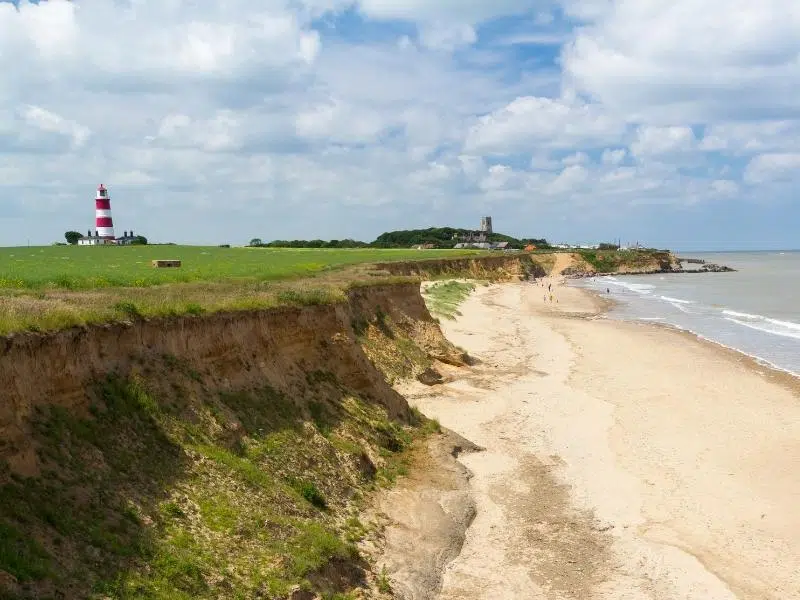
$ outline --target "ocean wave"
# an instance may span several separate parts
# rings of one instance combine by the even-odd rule
[[[695,301],[686,300],[682,299],[674,298],[666,296],[660,296],[661,299],[671,303],[686,304],[695,304]]]
[[[618,287],[643,295],[650,295],[656,286],[649,284],[632,283],[620,281],[609,277],[606,281],[612,285]]]
[[[746,313],[729,310],[722,310],[723,314],[729,317],[749,322],[753,324],[765,323],[778,328],[783,328],[800,333],[800,323],[796,323],[791,321],[786,321],[772,318],[762,315]]]
[[[728,316],[742,318],[752,319],[756,319],[767,318],[760,315],[754,314],[735,311],[729,310],[722,310],[723,314]]]
[[[791,338],[800,340],[800,331],[796,330],[791,330],[794,328],[786,328],[780,325],[766,321],[760,323],[738,319],[731,317],[725,317],[725,319],[736,324],[766,333],[783,337]]]

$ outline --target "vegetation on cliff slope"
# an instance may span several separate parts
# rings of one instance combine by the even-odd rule
[[[328,600],[354,598],[355,590],[376,592],[376,575],[356,545],[371,527],[357,518],[365,494],[377,486],[388,485],[404,472],[406,455],[416,440],[436,427],[414,412],[407,422],[392,421],[383,407],[326,371],[308,371],[304,380],[291,384],[292,394],[280,392],[266,381],[256,389],[230,391],[217,386],[214,373],[197,371],[170,354],[145,359],[125,378],[112,376],[98,382],[89,392],[93,400],[86,415],[51,406],[32,416],[41,472],[35,477],[19,477],[0,461],[0,591],[0,598],[142,598],[161,599],[248,598],[285,599],[295,589],[308,589]],[[412,363],[409,374],[426,366],[430,356],[409,336],[410,324],[402,325],[380,311],[359,318],[359,335]]]
[[[632,271],[665,268],[670,265],[670,253],[666,251],[644,250],[602,250],[582,251],[578,252],[579,256],[599,273],[613,273],[622,270]]]
[[[426,287],[423,293],[427,307],[433,315],[449,319],[453,319],[460,314],[458,310],[459,305],[466,299],[475,288],[475,282],[450,280],[433,283]]]

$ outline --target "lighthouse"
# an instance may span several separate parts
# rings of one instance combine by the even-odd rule
[[[97,237],[112,243],[115,239],[113,224],[111,213],[110,200],[107,189],[102,183],[98,186],[95,200],[96,210],[96,227]]]

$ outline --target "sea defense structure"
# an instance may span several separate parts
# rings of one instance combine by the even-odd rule
[[[113,223],[111,212],[110,199],[107,188],[101,183],[97,189],[97,194],[95,199],[96,209],[96,228],[97,236],[103,239],[114,241],[116,239],[114,234]]]

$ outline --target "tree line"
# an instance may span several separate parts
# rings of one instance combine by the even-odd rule
[[[471,230],[447,227],[410,230],[400,230],[383,233],[372,242],[365,242],[351,239],[337,240],[277,240],[266,242],[259,238],[252,238],[249,245],[253,247],[308,248],[406,248],[418,245],[431,244],[438,248],[452,248],[467,236],[476,232]],[[491,233],[486,236],[487,241],[494,242],[508,242],[508,248],[522,249],[529,245],[533,245],[537,248],[551,248],[550,244],[544,238],[516,238],[498,233]]]

